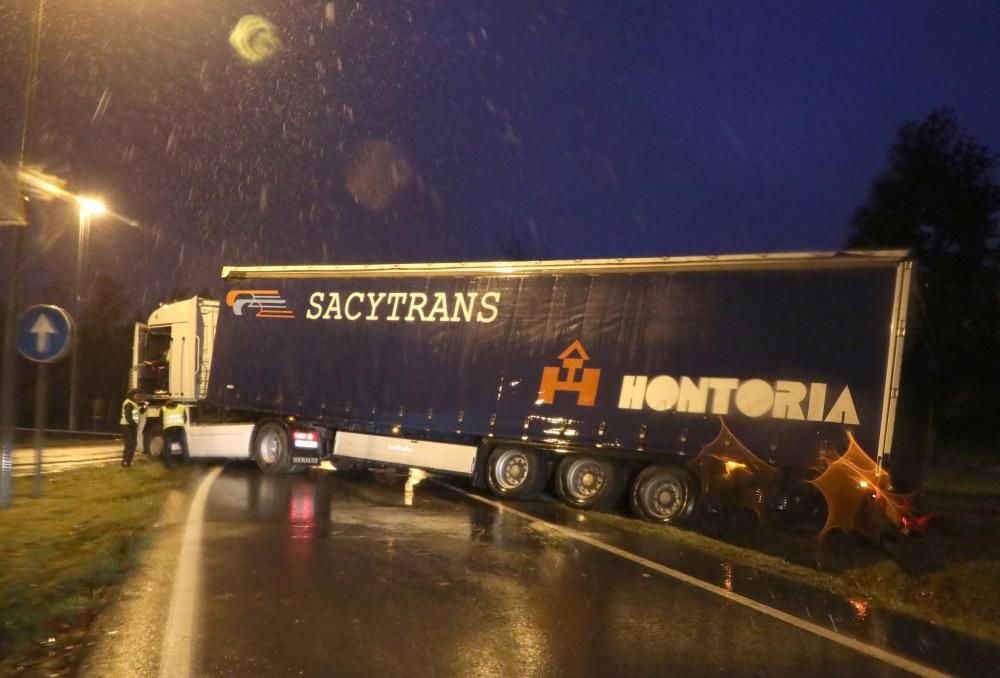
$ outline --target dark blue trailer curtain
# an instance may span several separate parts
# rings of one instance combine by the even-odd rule
[[[403,433],[508,437],[610,446],[653,453],[696,452],[719,433],[721,420],[757,457],[781,465],[812,464],[823,445],[844,450],[849,430],[868,453],[875,453],[880,429],[896,281],[896,261],[873,261],[871,266],[684,270],[656,272],[442,276],[269,278],[236,280],[220,312],[209,391],[213,404],[388,428],[398,426]]]

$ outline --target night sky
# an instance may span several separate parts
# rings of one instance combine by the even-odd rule
[[[137,308],[147,308],[173,288],[222,290],[218,275],[223,265],[479,260],[502,259],[514,237],[530,255],[554,258],[669,255],[840,248],[851,212],[862,203],[902,122],[922,119],[936,107],[952,107],[967,131],[1000,152],[1000,4],[976,2],[787,3],[783,2],[358,2],[187,0],[79,0],[47,3],[36,110],[30,121],[30,163],[68,179],[70,190],[101,195],[115,210],[142,222],[136,229],[106,219],[95,221],[86,257],[87,277],[107,272],[126,284]],[[1,112],[0,159],[13,165],[18,147],[33,0],[0,1]],[[26,301],[44,301],[45,287],[69,289],[76,247],[76,212],[50,203],[34,211]],[[240,57],[228,38],[242,16],[266,18],[281,45],[255,65]]]

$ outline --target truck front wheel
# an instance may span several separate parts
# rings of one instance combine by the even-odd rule
[[[583,509],[607,509],[614,506],[621,494],[623,475],[619,466],[613,461],[580,455],[572,455],[565,458],[560,464],[556,472],[555,487],[557,494],[563,502],[572,507]]]
[[[159,425],[155,425],[144,429],[143,434],[143,449],[146,455],[155,460],[160,459],[165,447],[163,431]]]
[[[261,470],[270,475],[277,475],[289,473],[293,470],[293,466],[288,434],[283,426],[274,422],[268,422],[258,427],[254,438],[253,453],[254,459]]]
[[[646,521],[667,524],[681,524],[691,516],[697,503],[696,489],[691,475],[682,469],[666,465],[653,465],[644,469],[635,477],[631,488],[630,497],[633,513]]]
[[[548,478],[548,465],[538,452],[529,449],[510,447],[498,447],[492,451],[488,459],[487,484],[494,495],[506,499],[534,499],[540,494]]]

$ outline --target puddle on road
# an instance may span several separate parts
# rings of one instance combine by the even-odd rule
[[[286,524],[291,540],[309,540],[324,536],[347,536],[345,532],[353,533],[360,527],[399,537],[410,533],[416,536],[441,535],[480,541],[493,531],[492,511],[430,506],[430,499],[422,498],[419,486],[429,475],[413,468],[406,475],[396,471],[372,473],[346,479],[339,478],[331,472],[297,476],[268,476],[251,471],[245,474],[225,473],[215,481],[210,504],[210,519],[220,521]]]
[[[731,565],[722,564],[723,574],[722,586],[726,591],[731,592],[733,591],[733,570]]]
[[[407,506],[412,506],[413,504],[414,489],[420,482],[428,477],[426,473],[418,469],[412,468],[409,471],[408,478],[404,487],[404,504]]]

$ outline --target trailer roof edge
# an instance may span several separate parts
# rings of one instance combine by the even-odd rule
[[[469,275],[513,275],[535,273],[620,273],[683,269],[739,268],[769,268],[790,267],[806,263],[820,264],[836,267],[862,266],[873,263],[894,264],[910,258],[910,251],[903,249],[886,250],[858,250],[663,257],[519,261],[370,264],[252,266],[223,266],[222,279],[275,278],[316,278],[350,276],[368,277],[418,275],[423,276],[464,274]]]

